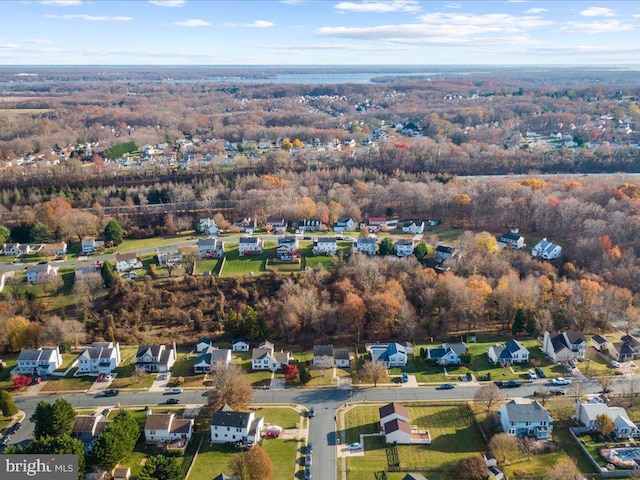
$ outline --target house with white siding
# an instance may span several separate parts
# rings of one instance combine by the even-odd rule
[[[229,443],[240,444],[250,446],[258,443],[264,422],[262,417],[256,417],[254,412],[236,412],[226,405],[221,409],[214,413],[210,425],[210,443]]]
[[[239,256],[252,255],[259,255],[263,253],[263,241],[261,237],[241,237],[239,240],[238,250]]]
[[[78,358],[78,373],[87,374],[93,373],[102,374],[109,374],[121,363],[121,357],[119,343],[107,342],[93,342],[91,346],[83,349]]]

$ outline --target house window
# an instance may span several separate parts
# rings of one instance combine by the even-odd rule
[[[230,431],[230,427],[227,427],[227,431]]]
[[[216,432],[214,436],[216,437],[214,438],[218,438],[218,434]]]

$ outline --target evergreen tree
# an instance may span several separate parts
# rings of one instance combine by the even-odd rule
[[[105,288],[110,288],[113,284],[116,277],[116,273],[114,272],[112,264],[106,259],[101,266],[101,274],[104,284]]]
[[[389,237],[385,237],[382,241],[379,246],[379,250],[378,251],[380,255],[388,255],[392,254],[394,250],[394,246],[393,242]]]
[[[414,254],[419,261],[423,261],[425,257],[426,257],[428,253],[428,249],[425,243],[423,242],[419,242],[414,248]]]
[[[32,242],[39,243],[43,243],[47,241],[50,235],[46,225],[41,222],[37,222],[31,227],[30,234],[30,238]]]
[[[525,331],[526,321],[527,320],[525,311],[521,308],[519,308],[516,313],[512,326],[512,334],[517,335]]]
[[[0,244],[8,243],[7,242],[10,237],[10,232],[8,228],[3,225],[0,225]]]
[[[123,240],[123,230],[120,224],[115,220],[111,218],[105,227],[103,234],[106,242],[112,242],[114,246],[120,245]]]
[[[304,384],[308,383],[311,379],[312,377],[310,371],[308,367],[304,367],[300,370],[299,374],[300,382]]]
[[[137,480],[180,480],[183,478],[181,466],[176,457],[169,457],[162,455],[155,455],[147,458],[146,462],[140,473],[137,477]]]
[[[31,441],[21,452],[16,451],[15,453],[38,454],[73,454],[78,456],[78,478],[83,480],[85,468],[85,457],[84,446],[81,440],[71,438],[69,433],[57,436],[44,436]]]
[[[18,410],[10,394],[5,390],[0,390],[0,410],[5,417],[10,417],[16,414]]]
[[[76,414],[70,402],[63,398],[59,398],[52,404],[43,400],[39,402],[33,414],[30,418],[31,422],[35,423],[34,432],[35,438],[49,436],[56,437],[70,434]]]
[[[102,434],[98,438],[93,453],[95,463],[108,471],[112,470],[116,465],[124,460],[134,450],[139,434],[139,428],[137,422],[128,411],[121,410],[110,424],[106,426]]]
[[[527,319],[526,328],[528,335],[534,337],[538,335],[541,331],[541,327],[540,323],[538,319],[535,315],[529,315]]]

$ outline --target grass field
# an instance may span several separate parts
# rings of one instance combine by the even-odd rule
[[[277,425],[285,429],[297,428],[300,417],[297,411],[290,407],[265,407],[255,409],[255,415],[264,418],[266,423],[273,425]]]
[[[82,391],[88,389],[92,386],[96,379],[94,376],[84,376],[74,377],[73,375],[77,369],[74,368],[66,377],[51,377],[42,388],[42,391],[46,392],[50,392],[70,390],[78,390]]]
[[[469,417],[467,405],[459,406],[408,406],[412,424],[429,430],[432,440],[431,445],[402,445],[397,448],[402,468],[420,469],[429,468],[425,474],[426,478],[447,478],[447,471],[463,457],[484,452],[486,446],[477,426]],[[384,440],[378,437],[365,437],[365,457],[348,457],[347,464],[347,480],[367,480],[373,478],[373,473],[385,470],[387,463]],[[378,406],[358,406],[345,413],[345,443],[360,441],[359,433],[377,433],[379,426]]]
[[[265,271],[265,260],[268,258],[275,258],[275,242],[265,242],[263,254],[257,255],[253,255],[239,256],[238,251],[238,245],[234,243],[229,244],[225,250],[226,260],[221,275],[223,277],[229,277],[247,275],[251,273],[258,274]]]
[[[2,359],[6,365],[0,370],[0,389],[7,389],[12,387],[12,383],[11,378],[10,371],[17,366],[17,361],[18,353],[13,353],[9,354],[3,354]]]
[[[0,108],[0,114],[8,115],[12,116],[19,115],[41,115],[49,112],[54,110],[50,109],[41,108],[43,109],[32,108],[28,108],[23,109],[19,108]]]

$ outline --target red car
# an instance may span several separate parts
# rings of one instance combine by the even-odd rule
[[[105,375],[106,374],[102,373],[98,375],[97,380],[99,382],[103,382],[105,379]]]
[[[280,432],[278,431],[272,430],[274,431],[268,431],[265,433],[265,437],[270,438],[279,438],[280,434]]]

